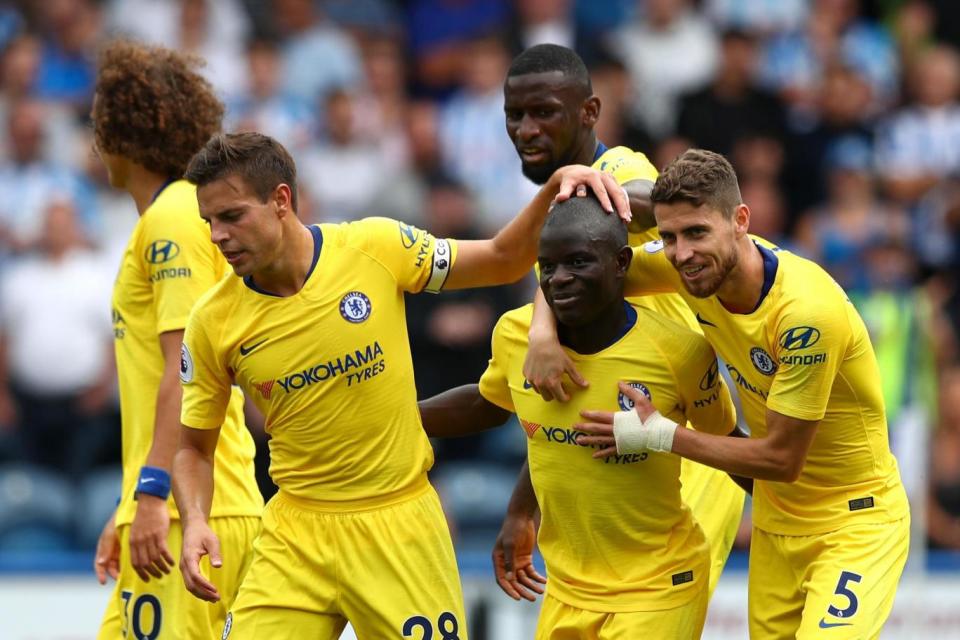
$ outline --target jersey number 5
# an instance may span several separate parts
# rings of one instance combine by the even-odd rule
[[[859,604],[856,594],[848,587],[848,583],[859,583],[862,579],[861,575],[848,571],[842,571],[835,589],[834,594],[844,596],[848,599],[849,605],[844,609],[840,609],[832,605],[828,606],[828,614],[840,618],[848,618],[852,616],[857,612]]]

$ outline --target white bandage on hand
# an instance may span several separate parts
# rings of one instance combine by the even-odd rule
[[[677,423],[663,416],[659,411],[655,411],[643,421],[635,410],[614,413],[614,436],[619,454],[638,453],[645,451],[671,452]]]

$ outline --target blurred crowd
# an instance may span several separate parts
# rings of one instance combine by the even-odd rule
[[[426,227],[439,236],[476,237],[491,233],[518,211],[537,189],[525,179],[504,126],[502,84],[511,58],[530,45],[550,41],[575,48],[587,63],[603,106],[597,135],[608,146],[624,144],[644,152],[660,167],[691,145],[726,153],[739,173],[744,199],[752,209],[751,231],[816,260],[835,276],[864,315],[880,360],[894,449],[924,430],[920,469],[931,545],[960,550],[960,146],[960,4],[947,0],[92,0],[5,0],[0,9],[0,467],[27,463],[69,480],[116,472],[119,444],[109,309],[112,279],[137,214],[131,200],[111,190],[92,148],[89,112],[99,47],[110,38],[126,37],[164,45],[204,58],[204,73],[227,106],[227,130],[259,130],[287,145],[300,167],[301,217],[308,223],[384,215]],[[499,313],[528,301],[532,282],[518,288],[409,298],[409,325],[421,397],[478,379],[488,358],[490,333]],[[525,445],[519,428],[478,440],[437,443],[438,468],[464,520],[501,512]],[[0,476],[0,493],[12,489]]]

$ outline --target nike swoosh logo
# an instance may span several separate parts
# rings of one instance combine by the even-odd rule
[[[700,316],[699,312],[696,313],[696,318],[699,323],[708,326],[716,327],[717,325],[705,319]]]
[[[523,388],[525,389],[529,389],[533,387],[533,386],[529,381],[525,379],[523,383]]]
[[[821,618],[819,625],[820,628],[824,629],[843,626],[850,626],[854,623],[829,623],[825,621],[825,618]]]
[[[264,339],[259,342],[248,347],[241,345],[239,350],[242,357],[247,355],[260,346],[265,343],[269,339]]]
[[[147,478],[143,478],[138,481],[142,484],[156,481],[156,478],[148,477]]]

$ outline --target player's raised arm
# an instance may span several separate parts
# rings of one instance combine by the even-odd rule
[[[594,193],[606,211],[619,215],[626,220],[630,218],[630,206],[626,195],[611,175],[580,165],[571,165],[557,170],[528,205],[491,239],[475,241],[459,241],[457,258],[444,285],[445,290],[499,285],[515,282],[527,274],[536,261],[539,231],[554,199],[558,201],[577,196],[585,196],[589,190]]]
[[[453,437],[470,435],[502,425],[510,417],[511,412],[494,404],[481,395],[478,384],[470,384],[451,389],[424,400],[418,402],[423,427],[429,437]]]

